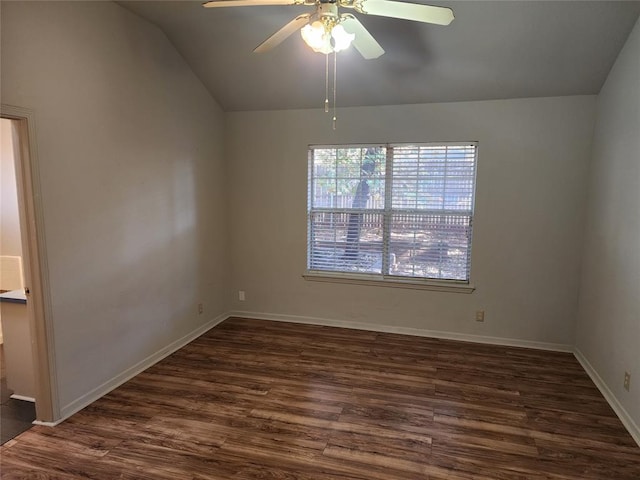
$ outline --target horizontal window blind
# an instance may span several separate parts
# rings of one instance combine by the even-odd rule
[[[429,279],[469,281],[471,242],[477,151],[476,143],[459,144],[407,144],[357,146],[313,147],[309,148],[308,219],[308,269],[312,271],[327,271]]]

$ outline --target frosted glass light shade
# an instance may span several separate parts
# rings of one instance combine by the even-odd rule
[[[328,54],[332,52],[331,39],[322,22],[318,21],[315,21],[304,26],[301,30],[302,37],[306,44],[316,52]]]
[[[326,25],[319,21],[315,21],[304,26],[301,30],[301,35],[306,44],[316,52],[327,54],[344,50],[349,47],[351,43],[355,38],[355,34],[349,34],[340,24],[336,25],[328,32]]]
[[[334,41],[333,48],[334,51],[337,52],[347,49],[351,44],[355,37],[355,34],[351,34],[346,31],[343,26],[338,24],[339,25],[334,26],[331,32],[331,35]]]

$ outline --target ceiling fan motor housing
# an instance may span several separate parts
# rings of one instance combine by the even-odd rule
[[[327,3],[321,2],[318,6],[317,15],[321,18],[338,18],[338,7],[336,2]]]

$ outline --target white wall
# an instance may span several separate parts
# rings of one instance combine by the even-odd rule
[[[331,131],[330,116],[318,110],[241,112],[227,114],[227,140],[231,211],[233,310],[264,314],[314,317],[379,326],[403,327],[573,346],[583,228],[585,189],[595,106],[595,96],[570,97],[402,106],[347,108],[339,110],[338,131]],[[478,289],[471,295],[380,287],[309,282],[301,278],[306,262],[307,144],[333,144],[379,142],[469,141],[479,140],[479,160],[471,279]],[[474,311],[480,309],[487,311],[485,323],[474,322]],[[246,290],[247,301],[237,302],[237,290]]]
[[[640,331],[640,190],[640,23],[637,23],[608,77],[597,101],[597,121],[594,138],[593,157],[590,173],[588,209],[578,320],[576,332],[576,346],[636,424],[635,433],[640,442]],[[623,390],[624,371],[632,373],[630,392]]]
[[[159,29],[112,2],[2,2],[2,103],[33,109],[35,115],[45,221],[46,244],[50,273],[60,403],[63,410],[102,384],[225,311],[225,280],[228,267],[225,254],[227,244],[225,190],[223,163],[223,116],[220,108]],[[205,315],[197,315],[197,303],[204,303]]]

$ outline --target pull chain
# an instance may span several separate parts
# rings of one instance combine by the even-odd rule
[[[337,98],[336,88],[337,78],[337,55],[335,51],[333,53],[333,82],[332,86],[333,102],[333,107],[332,126],[333,130],[336,130],[337,116],[336,98]],[[329,113],[329,54],[325,54],[325,94],[324,109],[325,113]]]
[[[329,113],[329,97],[328,99],[329,93],[329,56],[327,53],[325,56],[326,60],[325,69],[325,96],[324,109],[325,113]]]
[[[333,79],[333,113],[332,126],[333,130],[336,130],[337,115],[336,110],[336,90],[337,68],[337,54],[334,50],[334,56]]]

